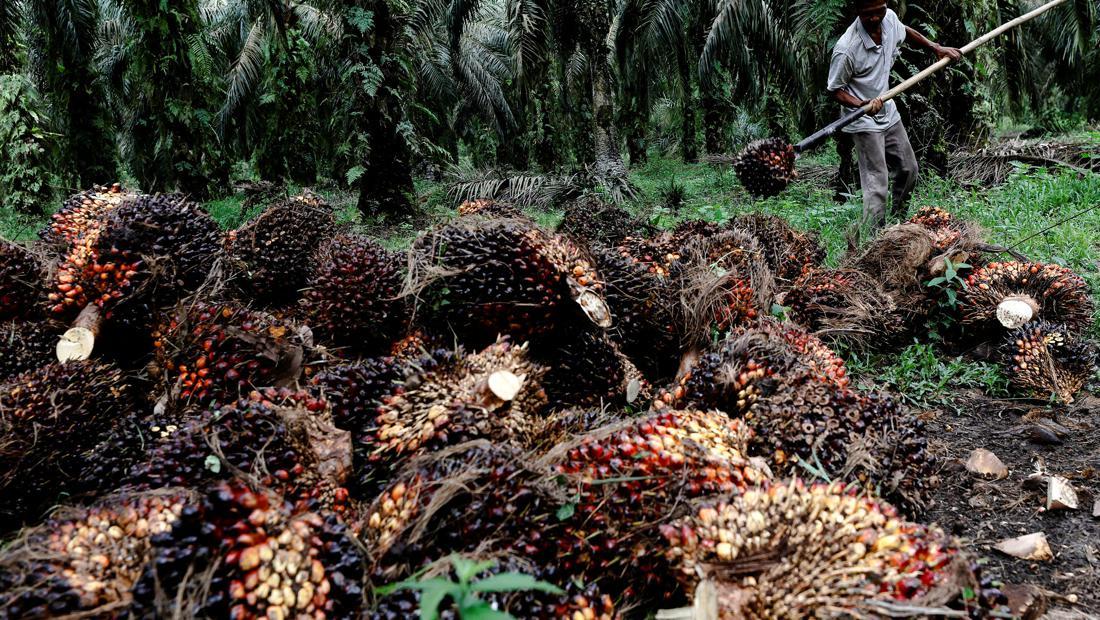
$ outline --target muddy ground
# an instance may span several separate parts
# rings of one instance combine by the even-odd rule
[[[925,413],[933,448],[943,457],[944,465],[934,500],[924,520],[934,522],[964,541],[976,554],[988,560],[986,571],[1008,584],[1031,584],[1045,591],[1042,597],[1053,618],[1100,618],[1100,518],[1093,517],[1094,502],[1100,499],[1100,397],[1082,393],[1072,405],[1052,409],[1046,403],[1026,400],[991,400],[979,394],[961,393],[947,409]],[[1069,479],[1077,492],[1080,509],[1045,511],[1046,487],[1024,484],[1030,473],[1040,470]],[[1045,563],[1012,558],[992,549],[1000,540],[1040,531],[1045,532],[1055,559]],[[987,481],[967,471],[964,464],[975,447],[993,451],[1010,470],[1003,480]],[[1042,601],[1034,606],[1037,611],[1043,607]]]

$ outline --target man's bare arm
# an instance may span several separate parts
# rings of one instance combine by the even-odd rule
[[[942,46],[930,40],[914,29],[908,26],[904,26],[906,33],[906,41],[933,52],[940,59],[947,57],[953,60],[959,60],[962,56],[961,50],[955,48]]]
[[[880,98],[867,101],[861,101],[844,89],[839,89],[832,92],[833,98],[843,105],[852,108],[861,107],[871,102],[872,107],[869,113],[876,114],[882,109],[883,103]]]

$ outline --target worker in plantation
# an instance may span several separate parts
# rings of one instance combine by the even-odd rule
[[[933,52],[940,58],[948,57],[957,61],[962,55],[959,49],[937,45],[915,30],[902,24],[894,11],[889,9],[886,0],[854,0],[856,19],[837,42],[833,50],[827,88],[835,100],[848,108],[871,106],[867,114],[842,130],[851,135],[857,149],[864,208],[861,225],[883,226],[886,216],[886,202],[891,171],[895,174],[891,212],[898,217],[905,216],[907,200],[917,180],[918,163],[894,101],[883,102],[879,97],[888,91],[891,71],[903,42],[908,42]]]

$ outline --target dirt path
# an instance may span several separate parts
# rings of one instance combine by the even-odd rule
[[[940,411],[927,413],[932,446],[944,457],[945,465],[928,519],[962,539],[976,554],[989,559],[987,570],[1007,584],[1033,584],[1057,594],[1048,596],[1049,605],[1062,618],[1100,618],[1100,518],[1092,517],[1094,501],[1100,499],[1100,398],[1084,394],[1073,405],[1052,411],[1039,402],[1022,400],[991,400],[974,394],[961,394],[954,405],[959,411]],[[1041,465],[1047,472],[1069,478],[1077,492],[1081,509],[1045,512],[1045,487],[1026,488],[1023,481]],[[1055,557],[1051,562],[1030,562],[1009,557],[991,549],[999,540],[1040,531],[1045,532]],[[987,482],[966,471],[963,464],[975,447],[993,451],[1010,470],[1007,479]],[[1076,597],[1076,605],[1060,597]]]

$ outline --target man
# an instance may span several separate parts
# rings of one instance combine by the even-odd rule
[[[911,28],[903,25],[895,13],[887,7],[887,0],[854,0],[858,17],[841,37],[833,49],[827,88],[835,100],[851,109],[871,103],[869,113],[843,129],[854,141],[857,149],[864,206],[862,225],[870,224],[877,228],[885,223],[890,169],[894,172],[892,213],[900,217],[906,214],[906,202],[917,180],[918,164],[894,101],[883,102],[879,97],[889,89],[890,74],[903,42],[910,42],[933,52],[940,58],[960,59],[962,55],[958,49],[938,45]]]

